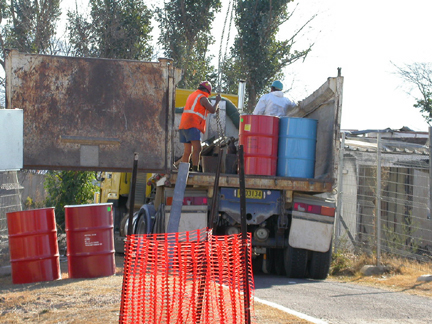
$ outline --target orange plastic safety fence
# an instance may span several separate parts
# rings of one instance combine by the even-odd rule
[[[214,236],[210,230],[202,230],[178,233],[143,235],[131,235],[127,237],[125,252],[124,275],[119,323],[204,323],[227,323],[255,323],[253,304],[253,292],[254,286],[251,263],[251,235],[244,241],[240,235]],[[247,301],[247,288],[249,292],[250,299]]]

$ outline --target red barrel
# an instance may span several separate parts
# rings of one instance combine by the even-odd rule
[[[12,275],[12,283],[17,284],[30,283],[44,281],[49,281],[61,279],[61,275],[59,259],[59,251],[58,246],[54,207],[41,209],[13,212],[7,213],[7,218],[10,256]]]
[[[94,204],[65,206],[68,270],[69,278],[88,278],[108,276],[115,274],[115,259],[112,203]]]
[[[239,140],[239,145],[243,145],[244,154],[245,174],[252,175],[262,175],[275,176],[277,169],[278,142],[279,132],[279,117],[260,115],[240,115]]]

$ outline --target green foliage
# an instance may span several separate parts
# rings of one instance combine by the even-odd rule
[[[48,197],[45,203],[46,207],[55,207],[56,220],[58,225],[62,228],[64,227],[65,216],[64,205],[77,205],[91,203],[93,199],[95,191],[98,191],[98,187],[92,183],[96,180],[96,172],[78,171],[49,171],[45,180],[44,186],[48,193]]]
[[[69,40],[73,48],[72,54],[76,56],[95,57],[124,59],[147,60],[151,57],[153,50],[149,44],[151,40],[150,34],[152,30],[151,23],[152,13],[150,9],[145,5],[143,0],[89,0],[90,8],[90,17],[87,17],[76,10],[68,13],[68,26]]]
[[[383,223],[383,229],[385,237],[386,250],[391,253],[404,256],[408,256],[412,254],[416,254],[419,248],[420,243],[418,239],[414,238],[414,234],[420,226],[413,220],[412,211],[409,211],[409,216],[404,217],[404,221],[399,224],[396,228],[384,225]]]
[[[352,258],[350,258],[349,254],[343,252],[339,250],[337,253],[333,253],[332,256],[332,260],[329,274],[332,275],[347,274],[347,272],[351,272],[352,275],[352,271],[348,271],[353,267],[353,262]]]
[[[409,94],[413,91],[420,95],[419,98],[416,94],[414,97],[416,102],[413,106],[416,108],[420,109],[420,112],[427,123],[431,127],[432,119],[432,63],[415,63],[411,64],[408,64],[402,67],[396,66],[397,72],[404,82],[410,85]]]
[[[25,204],[25,208],[26,210],[33,209],[43,208],[45,205],[45,203],[40,201],[37,201],[33,199],[29,196],[26,199]]]
[[[56,26],[61,14],[60,5],[60,0],[26,0],[10,1],[10,5],[4,0],[0,2],[2,18],[6,18],[6,24],[2,25],[1,33],[3,50],[7,48],[14,48],[23,52],[32,53],[50,54],[53,46],[53,39],[56,34]]]
[[[432,93],[428,91],[424,93],[423,94],[424,99],[417,99],[417,103],[413,105],[415,108],[419,108],[422,115],[425,120],[428,124],[430,126],[431,126],[432,118]]]
[[[236,10],[235,21],[238,31],[230,56],[224,63],[223,71],[225,83],[223,87],[225,92],[234,91],[236,82],[240,79],[244,79],[246,83],[247,110],[252,111],[258,96],[269,91],[271,82],[275,79],[282,79],[282,69],[300,59],[304,59],[311,50],[312,46],[300,51],[294,50],[295,41],[301,31],[314,17],[304,24],[299,30],[292,32],[290,37],[280,40],[276,37],[279,31],[280,26],[292,16],[288,11],[288,4],[293,0],[270,0],[244,1],[238,0]]]
[[[5,59],[4,54],[6,49],[17,49],[23,52],[32,53],[51,54],[55,51],[58,44],[55,38],[56,32],[56,26],[61,14],[60,5],[60,0],[0,0],[0,63],[5,70]],[[0,107],[4,107],[4,96],[5,78],[0,76],[0,96],[1,100]]]
[[[221,0],[204,0],[200,1],[190,0],[171,0],[164,2],[164,8],[156,9],[157,18],[161,32],[159,41],[164,51],[164,55],[173,59],[177,67],[183,69],[183,78],[178,85],[181,88],[194,88],[203,80],[208,80],[215,84],[216,76],[215,70],[210,62],[214,56],[208,54],[208,47],[215,42],[212,36],[212,23],[216,13],[220,11],[221,5]]]

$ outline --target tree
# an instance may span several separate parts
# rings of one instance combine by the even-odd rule
[[[420,109],[421,114],[430,127],[432,122],[432,63],[414,63],[412,64],[408,64],[402,67],[395,66],[400,77],[411,86],[409,93],[413,90],[412,87],[416,88],[419,92],[421,97],[419,98],[415,98],[416,102],[413,106]]]
[[[4,70],[5,68],[4,50],[14,48],[22,52],[46,54],[52,54],[57,50],[56,27],[61,14],[60,5],[60,0],[0,0],[0,45],[1,49],[0,58],[0,63]],[[5,78],[0,78],[0,84],[2,95],[4,95]]]
[[[111,58],[124,59],[147,60],[151,57],[153,50],[150,44],[151,38],[150,34],[152,30],[151,23],[152,13],[150,9],[145,5],[143,0],[89,0],[90,8],[90,18],[83,14],[79,13],[78,8],[74,11],[68,12],[68,27],[69,39],[73,48],[73,55],[77,56]]]
[[[251,111],[256,104],[258,96],[262,94],[264,90],[268,88],[273,79],[282,79],[282,69],[291,64],[301,59],[305,59],[314,44],[303,50],[295,50],[294,45],[301,32],[315,16],[311,17],[299,30],[293,32],[291,37],[278,41],[277,35],[281,25],[292,17],[292,13],[288,13],[288,4],[294,0],[268,0],[246,1],[238,0],[235,13],[235,22],[238,32],[229,57],[224,60],[223,67],[224,91],[231,92],[236,90],[238,78],[244,79],[246,83],[247,110]]]
[[[45,202],[46,206],[51,207],[55,207],[56,222],[60,228],[64,228],[65,216],[64,205],[72,205],[87,204],[93,201],[94,192],[99,190],[97,186],[92,183],[96,180],[96,176],[95,172],[75,171],[48,171],[48,173],[44,183],[44,188],[47,190],[48,196]]]
[[[157,18],[161,32],[159,41],[164,51],[164,55],[173,59],[177,67],[183,69],[183,77],[178,86],[182,88],[192,88],[197,86],[199,82],[206,79],[214,83],[216,79],[216,75],[215,70],[211,63],[213,56],[208,55],[209,46],[215,42],[212,36],[212,23],[216,13],[220,11],[221,5],[221,0],[204,0],[200,1],[190,0],[170,0],[165,2],[164,7],[157,9]]]
[[[1,38],[2,50],[6,48],[15,48],[24,52],[31,53],[52,54],[50,52],[53,39],[56,34],[56,26],[61,14],[60,5],[60,0],[11,0],[9,4],[4,0],[1,2],[2,18],[6,18],[7,22],[2,28]]]

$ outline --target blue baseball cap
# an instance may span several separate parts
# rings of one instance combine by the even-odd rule
[[[273,82],[271,86],[279,90],[282,90],[283,89],[283,85],[281,81],[277,80]]]

